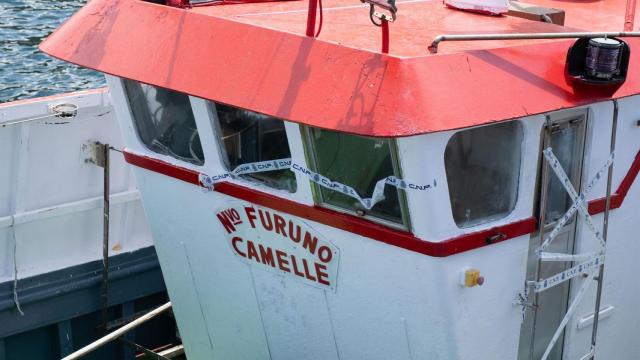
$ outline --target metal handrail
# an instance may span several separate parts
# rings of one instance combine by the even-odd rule
[[[592,329],[591,350],[595,355],[595,349],[599,322],[601,299],[602,295],[604,270],[604,262],[599,267],[597,279],[597,285],[595,307],[594,317]],[[602,234],[603,239],[606,245],[608,238],[609,223],[611,206],[612,183],[613,169],[614,164],[609,165],[606,192],[605,210],[604,214]],[[619,107],[618,100],[613,99],[613,103],[614,107],[613,112],[612,126],[610,142],[610,153],[615,153],[616,144],[617,128],[619,112]]]
[[[73,360],[78,359],[118,338],[127,332],[150,320],[158,315],[171,308],[172,306],[171,302],[167,302],[167,303],[134,320],[120,328],[89,344],[82,348],[63,358],[62,360]]]
[[[444,34],[436,36],[428,48],[432,54],[436,54],[438,51],[438,44],[445,41],[472,41],[495,40],[515,40],[538,39],[561,39],[582,38],[605,37],[640,37],[640,32],[572,32],[550,33],[520,33],[488,34]]]

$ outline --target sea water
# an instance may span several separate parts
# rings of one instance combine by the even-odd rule
[[[53,58],[39,51],[38,45],[86,2],[85,0],[0,0],[0,103],[16,100],[50,95],[54,94],[104,86],[105,81],[102,75],[93,71],[68,64]]]

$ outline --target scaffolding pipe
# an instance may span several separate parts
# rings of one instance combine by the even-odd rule
[[[74,360],[82,357],[118,338],[129,331],[148,321],[167,310],[171,308],[172,304],[169,302],[134,320],[126,325],[99,339],[93,342],[71,354],[61,359],[63,360]]]

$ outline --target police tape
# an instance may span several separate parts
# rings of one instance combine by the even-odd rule
[[[595,278],[597,271],[593,270],[585,274],[585,278],[589,280],[583,282],[576,294],[574,295],[573,300],[567,309],[564,316],[553,335],[546,348],[540,360],[547,360],[553,349],[556,343],[560,337],[566,326],[586,294],[593,281],[587,281]],[[585,359],[584,357],[581,359]]]
[[[551,148],[548,148],[543,151],[544,155],[553,171],[557,176],[573,202],[572,206],[568,210],[559,220],[555,227],[546,237],[540,247],[539,252],[545,249],[551,243],[573,216],[576,211],[580,213],[585,223],[598,240],[601,246],[604,247],[604,240],[600,232],[595,226],[589,213],[585,206],[587,196],[593,188],[596,182],[602,178],[605,172],[613,162],[615,153],[611,153],[603,166],[599,170],[589,183],[585,187],[582,194],[578,195],[556,156],[553,153]]]
[[[610,154],[605,163],[586,186],[581,194],[577,193],[570,179],[562,167],[561,163],[554,154],[551,148],[548,148],[543,151],[545,158],[563,186],[565,190],[574,203],[559,220],[554,228],[545,238],[543,242],[537,251],[540,261],[583,261],[583,262],[569,269],[552,276],[548,278],[537,282],[533,282],[535,292],[541,292],[561,283],[569,280],[581,273],[598,266],[604,261],[605,244],[600,231],[596,227],[585,205],[587,196],[591,192],[597,181],[604,177],[604,172],[611,166],[614,160],[614,152]],[[557,236],[574,215],[576,211],[580,213],[584,222],[599,242],[600,248],[599,253],[570,254],[554,253],[543,252]]]
[[[285,158],[283,159],[269,160],[265,161],[249,163],[239,165],[234,169],[232,171],[212,176],[200,173],[199,178],[200,184],[207,189],[212,190],[215,183],[226,181],[230,179],[234,179],[247,174],[279,170],[288,169],[290,168],[292,162],[290,158]]]
[[[394,176],[389,176],[377,181],[371,197],[367,198],[362,198],[353,187],[330,179],[324,176],[312,171],[297,163],[293,163],[291,169],[296,172],[308,177],[312,181],[323,187],[339,192],[358,200],[363,207],[369,210],[379,202],[385,199],[384,194],[385,186],[388,185],[404,190],[412,190],[425,191],[438,185],[434,178],[433,183],[425,184],[419,184],[400,179]]]
[[[594,279],[605,259],[605,243],[600,232],[593,223],[592,218],[585,206],[586,198],[598,180],[603,177],[604,171],[610,167],[614,160],[614,153],[612,152],[605,163],[599,170],[594,177],[586,186],[581,194],[577,193],[572,183],[550,147],[543,151],[546,160],[560,181],[573,203],[542,243],[537,253],[541,261],[582,261],[582,262],[566,270],[539,281],[527,281],[524,294],[520,294],[519,304],[525,304],[524,300],[528,294],[529,285],[535,293],[539,293],[581,275],[589,280],[584,281],[567,310],[560,324],[554,333],[546,348],[541,360],[546,360],[551,353],[562,332],[584,296],[591,283],[590,279]],[[600,248],[597,253],[588,253],[576,254],[543,252],[556,237],[573,216],[576,211],[580,213],[586,225],[599,241]],[[523,307],[523,322],[525,320]]]
[[[539,259],[542,261],[549,262],[584,261],[588,260],[592,258],[601,254],[601,253],[592,252],[579,254],[554,253],[544,252],[539,254]]]
[[[533,283],[533,288],[535,292],[541,292],[559,284],[569,280],[581,274],[590,272],[588,271],[595,268],[604,263],[605,255],[602,254],[591,258],[571,268],[545,279]]]
[[[215,183],[237,178],[241,176],[256,173],[279,170],[288,169],[307,177],[311,181],[321,186],[341,193],[357,200],[365,209],[369,210],[381,201],[385,199],[384,192],[386,184],[402,190],[407,190],[426,191],[437,186],[435,178],[433,182],[421,184],[409,181],[392,176],[386,177],[377,181],[371,197],[362,197],[353,187],[330,179],[320,174],[313,171],[298,163],[293,162],[290,158],[280,159],[242,164],[235,168],[234,170],[217,175],[211,176],[201,173],[199,176],[200,185],[212,191]]]

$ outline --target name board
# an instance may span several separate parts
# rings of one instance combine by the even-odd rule
[[[221,231],[233,254],[243,261],[252,266],[285,275],[313,286],[334,291],[336,287],[339,258],[339,252],[338,248],[302,221],[294,217],[272,210],[244,203],[237,202],[216,211],[216,217],[220,225]]]

